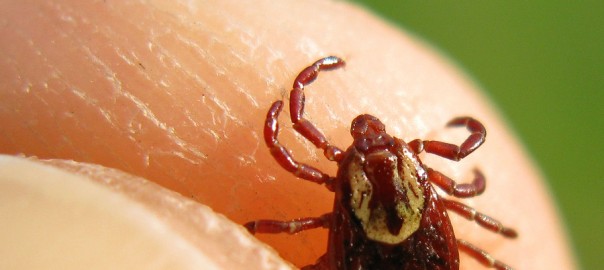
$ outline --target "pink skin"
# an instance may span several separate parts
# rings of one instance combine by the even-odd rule
[[[52,0],[47,1],[5,1],[0,4],[0,16],[3,20],[0,69],[2,90],[0,118],[3,124],[0,145],[2,153],[94,163],[143,177],[208,206],[239,224],[257,218],[290,219],[307,216],[317,216],[330,211],[334,195],[321,186],[301,181],[279,167],[262,142],[263,117],[271,103],[283,97],[300,68],[325,55],[338,53],[348,61],[345,71],[326,74],[311,88],[318,94],[309,95],[304,116],[320,129],[332,144],[343,147],[351,144],[350,120],[367,111],[379,117],[392,135],[408,140],[423,138],[458,144],[468,137],[461,129],[446,129],[441,126],[454,115],[470,115],[481,121],[489,131],[489,139],[479,150],[458,163],[423,153],[419,158],[454,179],[470,178],[473,168],[480,168],[490,183],[483,196],[469,198],[463,202],[495,214],[518,230],[520,237],[511,242],[495,234],[476,234],[477,225],[460,216],[450,215],[457,236],[477,244],[503,261],[521,269],[575,269],[572,252],[546,182],[512,131],[478,87],[455,66],[423,42],[362,9],[341,1],[226,1],[210,0],[98,1]],[[326,230],[308,230],[293,236],[258,235],[284,258],[299,266],[310,264],[325,252]],[[279,140],[290,149],[298,161],[333,175],[335,164],[317,156],[313,144],[304,141],[282,120]],[[462,253],[460,269],[477,269],[479,264]]]

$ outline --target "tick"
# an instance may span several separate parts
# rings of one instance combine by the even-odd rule
[[[477,120],[470,117],[457,117],[448,122],[447,127],[465,127],[471,133],[460,146],[438,141],[416,139],[407,143],[386,133],[384,124],[376,117],[366,114],[357,116],[352,122],[350,132],[355,142],[345,151],[330,144],[319,130],[304,117],[305,94],[304,88],[316,79],[320,71],[331,70],[345,66],[345,62],[337,57],[331,56],[319,60],[303,70],[294,81],[289,100],[290,114],[294,129],[318,148],[322,149],[326,158],[337,163],[338,169],[336,177],[332,177],[311,166],[296,161],[289,152],[278,140],[279,125],[278,117],[283,107],[283,101],[275,101],[268,111],[264,128],[264,138],[273,157],[286,170],[303,179],[324,185],[335,194],[333,211],[318,217],[302,218],[288,221],[268,220],[259,220],[246,223],[245,227],[252,233],[288,233],[293,234],[306,230],[320,227],[329,229],[327,252],[312,265],[307,266],[302,269],[459,269],[459,250],[467,253],[487,267],[499,269],[512,269],[505,264],[495,259],[485,251],[463,240],[456,238],[446,210],[448,210],[474,221],[483,228],[508,238],[514,238],[518,236],[514,230],[503,226],[500,222],[460,202],[444,198],[436,193],[433,184],[448,194],[458,198],[466,198],[480,195],[485,189],[486,183],[485,178],[479,170],[474,170],[473,182],[459,184],[450,178],[422,163],[418,156],[422,152],[433,154],[458,162],[484,144],[486,133],[485,127]]]

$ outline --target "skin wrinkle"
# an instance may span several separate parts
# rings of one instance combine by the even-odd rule
[[[173,127],[160,120],[145,103],[130,92],[123,90],[121,82],[116,76],[114,71],[113,73],[110,68],[94,55],[90,51],[87,47],[85,50],[97,65],[100,66],[107,78],[113,83],[114,89],[120,96],[125,98],[133,104],[146,119],[151,121],[156,127],[165,132],[170,140],[182,149],[199,159],[205,159],[208,157],[193,146],[191,146],[182,139],[176,135]],[[200,164],[200,162],[193,158],[188,158],[183,152],[176,150],[172,150],[170,151],[157,151],[156,154],[165,155],[172,155],[183,159],[193,164]],[[116,126],[110,118],[112,114],[104,112],[104,114],[111,124],[111,125]],[[144,160],[148,160],[149,160],[150,153],[145,153]],[[148,165],[148,161],[144,162]]]
[[[146,119],[150,120],[157,128],[164,131],[172,142],[181,148],[185,152],[174,150],[173,152],[165,151],[159,151],[155,154],[164,155],[173,155],[181,158],[193,164],[200,164],[199,159],[207,159],[207,155],[192,144],[190,144],[176,134],[174,127],[168,125],[157,117],[151,108],[148,107],[145,103],[130,92],[123,90],[120,83],[115,88],[122,97],[124,97],[135,105]],[[163,65],[171,64],[175,70],[185,71],[191,78],[190,69],[183,69],[181,64],[176,56],[169,54],[170,50],[165,49],[162,45],[154,47],[159,49],[159,53],[166,57],[161,57],[161,59],[170,59],[168,63],[164,62]],[[169,36],[172,30],[165,30],[168,32],[163,32],[162,35],[151,36],[151,42],[157,41],[163,36]],[[167,78],[162,78],[158,84],[169,89],[171,84],[167,81]],[[125,58],[121,52],[120,47],[114,47],[114,49],[121,59]],[[149,156],[153,154],[147,152],[144,156],[145,164],[148,164]],[[119,81],[114,74],[112,81],[119,83]],[[106,69],[106,73],[109,73],[107,65],[101,65]],[[148,76],[144,77],[149,81],[154,81]],[[187,43],[181,38],[180,41],[186,45]],[[135,66],[132,62],[128,62],[131,66]],[[190,154],[194,155],[191,157],[186,157]],[[137,25],[137,29],[141,26]],[[169,91],[165,93],[171,94]]]
[[[56,154],[62,150],[55,146],[60,146],[49,142],[44,135],[33,127],[33,126],[37,124],[38,120],[34,120],[34,121],[30,121],[26,127],[32,132],[33,136],[44,145],[52,149],[52,153]],[[44,93],[51,93],[54,95],[58,95],[59,93],[53,89],[48,87],[48,78],[43,78],[44,81],[41,84],[44,89]],[[42,107],[48,108],[52,106],[37,91],[34,93],[34,97],[43,105]],[[37,55],[42,57],[44,62],[46,63],[50,74],[56,74],[58,71],[48,63],[48,58],[44,57],[39,54]],[[47,114],[49,118],[54,118],[55,112],[51,110],[45,113]],[[70,150],[78,151],[77,147]],[[32,42],[31,45],[33,47],[35,43]],[[62,138],[62,142],[65,142],[64,138]],[[63,82],[59,81],[60,84],[64,84]],[[56,76],[50,75],[51,78]],[[35,123],[32,124],[32,122],[37,122]]]
[[[211,99],[218,108],[217,112],[219,112],[220,116],[218,121],[217,122],[222,124],[222,128],[218,130],[221,132],[221,138],[226,140],[229,137],[226,131],[228,124],[229,124],[227,120],[230,120],[241,126],[243,125],[241,121],[234,115],[232,113],[230,108],[227,103],[226,103],[222,101],[218,98],[214,97]]]
[[[249,154],[245,154],[246,157],[248,161],[248,164],[246,165],[250,166],[256,163],[256,159],[255,157],[260,147],[260,142],[262,141],[260,138],[260,137],[256,131],[252,131],[251,133],[251,137],[254,138],[254,143],[255,141],[254,147],[251,147],[251,150]]]
[[[130,92],[121,92],[123,97],[125,97],[133,103],[139,110],[145,118],[149,120],[158,128],[166,133],[168,138],[174,143],[182,149],[191,154],[195,157],[199,159],[207,159],[207,156],[196,147],[188,143],[177,135],[173,127],[159,120],[152,110]],[[186,157],[185,154],[179,151],[175,151],[174,155],[182,158],[194,164],[200,164],[200,162],[195,159]]]
[[[129,52],[132,57],[132,60],[127,53],[123,52],[121,48],[119,47],[114,47],[114,49],[118,57],[119,57],[130,66],[134,66],[138,65],[135,63],[141,63],[141,59],[137,56],[135,52]],[[142,76],[148,75],[144,72],[137,72],[137,75],[144,75]],[[146,80],[150,80],[148,76],[146,76]]]
[[[111,68],[102,60],[94,53],[92,52],[91,48],[85,45],[81,38],[77,38],[76,41],[80,47],[86,57],[90,60],[92,60],[88,62],[96,66],[98,71],[105,75],[105,78],[109,81],[112,86],[112,88],[115,92],[119,93],[123,91],[122,86],[122,82],[117,76],[116,72]],[[77,91],[77,93],[72,90],[78,97],[82,98],[87,105],[92,106],[98,107],[103,117],[108,123],[108,124],[114,128],[117,128],[118,126],[113,118],[112,113],[103,108],[102,103],[97,98],[83,93],[83,91]],[[72,85],[73,89],[78,89],[78,87],[76,86],[67,79],[66,81],[68,81],[67,85]]]
[[[248,25],[233,22],[229,25],[234,28],[223,32],[239,33],[239,39],[246,49],[251,50],[252,56],[261,43],[261,37],[257,37]],[[232,77],[228,81],[234,85],[235,90],[251,103],[250,105],[257,108],[259,107],[259,103],[250,92],[247,88],[242,86],[238,81],[236,76],[229,76]],[[225,76],[229,73],[222,67],[225,65],[219,65],[217,60],[212,57],[208,52],[202,55],[204,56],[212,67],[214,71]],[[180,35],[175,36],[178,40],[191,47],[193,52],[199,52],[200,55],[204,51],[197,40],[193,40],[187,39]],[[236,50],[228,50],[229,54],[237,59],[236,63],[245,63],[248,59],[247,55],[251,53],[248,52],[244,53]],[[224,104],[217,103],[220,109],[227,109],[226,113],[226,117],[232,120],[238,125],[243,125],[243,122],[238,119],[233,114],[229,113],[230,109]],[[210,40],[212,46],[219,45],[226,48],[230,48],[230,45],[225,43],[218,43],[218,39],[214,38]],[[222,33],[214,32],[212,28],[203,28],[207,32],[212,32],[211,36],[218,36]],[[200,29],[202,24],[198,24],[194,29]],[[257,47],[250,46],[255,43]],[[257,77],[263,77],[259,73]],[[231,64],[236,66],[238,64]]]
[[[244,125],[242,121],[232,113],[230,108],[226,103],[222,102],[215,96],[209,99],[219,108],[210,112],[212,116],[212,121],[216,126],[220,121],[222,124],[222,128],[220,129],[221,136],[217,135],[216,131],[212,131],[213,137],[215,140],[215,144],[217,144],[222,140],[227,139],[228,135],[225,131],[230,123],[226,120],[230,120],[239,126]],[[196,55],[208,58],[209,54],[202,53],[201,47],[192,41],[180,35],[175,36],[182,44],[187,45],[193,49],[192,52],[200,52]],[[243,93],[252,104],[256,107],[258,107],[257,103],[249,93],[241,87],[237,87],[239,93]],[[185,74],[194,79],[198,79],[201,77],[196,74],[191,74],[193,69],[187,68],[178,70],[184,70]],[[211,64],[214,72],[220,73],[226,73],[225,69],[219,68],[216,64],[212,64],[216,61],[207,61]],[[222,114],[220,118],[222,120],[218,120],[215,113],[217,111]],[[170,59],[177,59],[176,56],[165,53]],[[211,93],[213,89],[205,88],[205,91]],[[233,81],[230,83],[237,85],[237,81]],[[206,108],[210,108],[207,105]]]
[[[108,122],[112,129],[118,130],[119,129],[115,122],[113,121],[112,112],[110,109],[104,108],[98,105],[99,101],[93,98],[88,95],[83,91],[74,86],[69,87],[70,83],[65,83],[65,88],[72,90],[70,92],[79,98],[87,105],[92,108],[97,110],[107,122]],[[67,137],[64,137],[63,144],[69,144],[71,151],[75,151],[79,155],[85,158],[85,160],[91,160],[91,156],[84,152],[78,146],[74,144],[73,140]],[[76,117],[74,120],[76,126],[81,129],[84,130],[88,129],[85,124],[83,126],[81,123]],[[115,160],[119,160],[121,162],[125,162],[121,156],[111,153],[111,154]],[[103,140],[93,140],[97,143],[101,143],[104,147],[108,148],[112,146],[106,144]],[[52,107],[49,104],[48,107]]]
[[[260,107],[257,101],[251,93],[246,88],[242,86],[236,81],[234,83],[236,87],[236,91],[245,97],[248,102],[250,103],[249,105],[255,107],[253,108],[258,108]],[[238,124],[241,124],[242,121],[241,122],[239,119]]]
[[[202,46],[198,45],[198,41],[187,38],[179,34],[173,36],[184,45],[188,46],[190,48],[189,52],[190,52],[194,55],[199,57],[203,59],[212,60],[210,61],[205,61],[210,64],[213,71],[217,72],[216,73],[224,75],[226,72],[224,68],[219,66],[215,64],[215,60],[209,52],[205,49]],[[195,69],[189,68],[185,69],[181,69],[181,73],[182,72],[187,75],[191,78],[196,79],[196,81],[202,81]],[[173,55],[170,57],[175,58]]]
[[[163,155],[172,155],[183,159],[193,164],[200,164],[199,159],[207,159],[207,156],[193,145],[190,145],[176,134],[173,127],[169,126],[158,118],[153,111],[140,99],[130,92],[124,90],[121,82],[116,73],[104,62],[88,47],[82,45],[82,49],[91,61],[91,63],[95,64],[110,82],[113,88],[120,96],[125,98],[131,102],[147,120],[151,121],[155,126],[166,133],[171,141],[186,152],[176,150],[172,152],[164,151],[157,151],[156,154]],[[100,102],[93,97],[81,93],[77,95],[90,105],[98,106],[100,111],[104,118],[108,121],[111,126],[116,127],[118,126],[112,116],[112,113],[97,105]],[[168,54],[169,50],[167,50],[161,46],[154,46],[165,56],[160,59],[169,59],[169,62],[163,65],[170,64],[178,70],[190,70],[181,68],[178,58]],[[127,59],[121,51],[119,45],[111,47],[116,54],[124,61],[134,67],[131,61],[125,61]],[[104,37],[113,36],[119,36],[109,27],[104,27],[103,31],[99,31]],[[143,157],[144,164],[149,164],[149,157],[154,154],[146,150]],[[165,79],[160,79],[159,84],[167,88],[169,85]],[[69,20],[70,24],[75,26],[73,16],[64,15],[61,17],[69,16],[73,20]],[[77,43],[83,44],[82,39],[76,39]],[[154,81],[149,76],[145,76],[148,81]],[[60,5],[54,5],[55,8],[61,9]],[[48,63],[48,59],[44,57],[44,62]],[[152,40],[158,37],[152,35]],[[64,12],[73,12],[72,9]],[[170,33],[163,32],[164,36]],[[125,124],[129,127],[133,124]],[[192,154],[191,158],[187,157],[190,154]]]
[[[263,94],[268,95],[274,92],[272,90],[280,87],[276,80],[277,76],[276,76],[275,72],[280,72],[279,69],[272,68],[279,65],[277,64],[283,65],[284,60],[285,58],[281,52],[269,49],[267,51],[268,55],[266,59],[266,63],[263,67],[267,74],[264,79],[265,85]]]

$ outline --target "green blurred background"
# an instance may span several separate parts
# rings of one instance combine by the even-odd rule
[[[600,174],[604,166],[604,56],[604,1],[573,2],[569,1],[505,1],[385,1],[355,0],[365,6],[430,43],[459,64],[486,90],[524,142],[545,173],[571,236],[574,248],[583,269],[603,269],[604,247],[604,177]],[[543,245],[547,245],[547,239],[543,239]]]

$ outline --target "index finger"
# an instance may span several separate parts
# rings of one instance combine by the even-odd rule
[[[252,3],[220,1],[166,2],[102,2],[50,1],[32,5],[5,2],[2,16],[14,26],[3,30],[2,53],[7,60],[0,67],[5,77],[2,120],[5,125],[1,147],[3,152],[80,160],[117,168],[147,178],[206,204],[239,223],[258,218],[283,219],[317,215],[330,211],[333,195],[319,186],[296,179],[276,165],[263,145],[261,131],[264,115],[271,102],[282,97],[301,68],[326,54],[338,54],[349,62],[345,70],[322,75],[307,95],[307,116],[334,144],[344,148],[352,142],[348,133],[350,120],[360,113],[367,112],[380,117],[392,134],[403,139],[430,138],[453,142],[465,136],[442,128],[453,116],[470,115],[481,120],[489,131],[486,145],[459,164],[427,155],[423,161],[455,179],[464,179],[472,168],[480,167],[487,178],[487,191],[480,197],[470,200],[470,204],[501,219],[518,230],[520,237],[511,242],[486,233],[474,233],[474,224],[453,217],[457,235],[488,250],[498,258],[521,269],[571,269],[572,263],[560,223],[540,175],[492,106],[468,79],[425,45],[363,11],[341,2],[256,1]],[[310,264],[325,251],[325,232],[317,231],[294,236],[261,236],[284,256],[298,265]],[[333,174],[336,169],[307,143],[297,139],[284,121],[283,140],[298,158]],[[475,267],[473,261],[462,256],[462,267]]]

